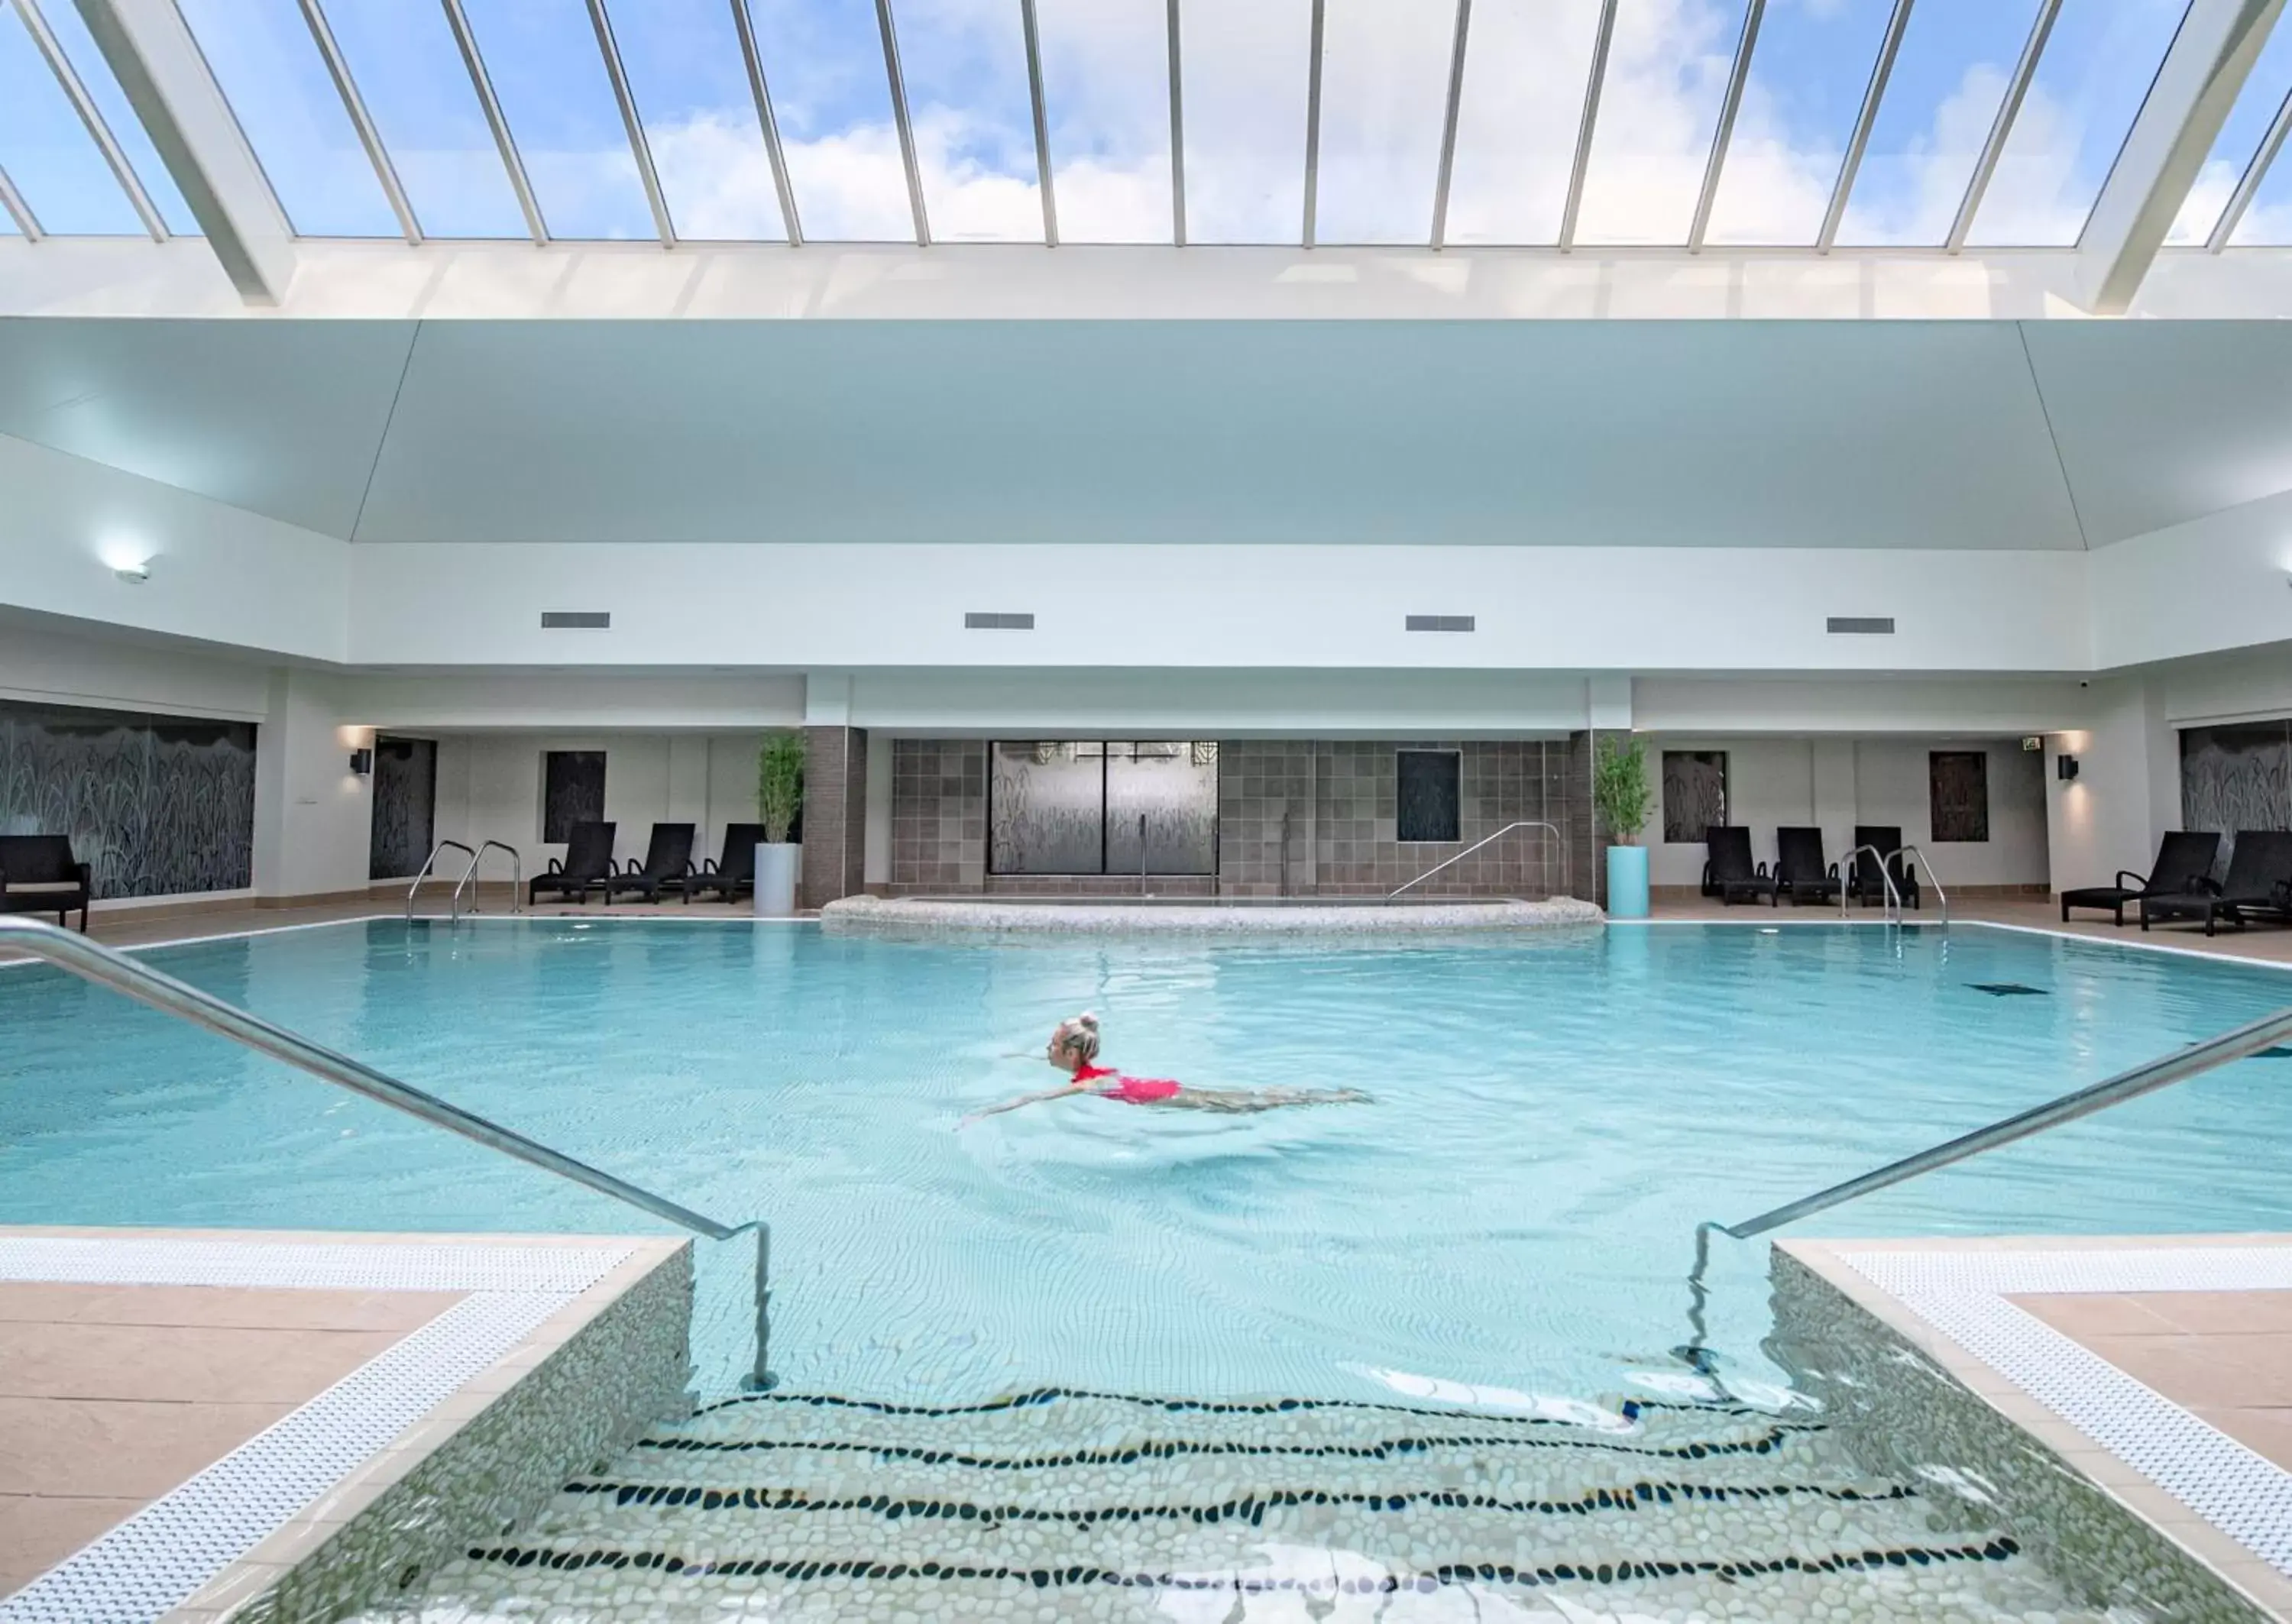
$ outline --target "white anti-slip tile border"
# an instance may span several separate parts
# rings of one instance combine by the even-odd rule
[[[2011,1294],[2292,1289],[2292,1246],[2172,1247],[2086,1250],[1836,1250],[1841,1260],[2275,1569],[2292,1577],[2292,1474],[2217,1430],[2009,1300]]]
[[[525,1246],[412,1242],[402,1244],[12,1236],[0,1242],[0,1281],[117,1284],[190,1284],[378,1290],[463,1290],[461,1301],[0,1604],[0,1624],[85,1624],[156,1619],[183,1602],[633,1254],[627,1244]]]

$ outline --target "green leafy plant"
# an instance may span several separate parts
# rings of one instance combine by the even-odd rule
[[[1599,740],[1594,764],[1593,797],[1599,817],[1618,842],[1630,843],[1645,824],[1652,795],[1648,779],[1645,752],[1637,739],[1620,744],[1611,736]]]
[[[785,844],[802,807],[806,751],[803,737],[791,730],[768,734],[757,755],[757,804],[766,844]]]

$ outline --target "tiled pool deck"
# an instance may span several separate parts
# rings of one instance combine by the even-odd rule
[[[2269,1617],[2292,1618],[2292,1235],[2047,1237],[1778,1242],[1778,1247],[2037,1444],[2038,1472],[2080,1478],[2232,1587]],[[1930,1462],[1964,1461],[1970,1433],[1938,1419],[1931,1434],[1901,1442]],[[2015,1498],[2013,1462],[1986,1461],[1988,1484],[2010,1502]],[[2100,1539],[2087,1529],[2062,1539]]]
[[[383,1573],[422,1567],[442,1553],[428,1524],[526,1513],[587,1454],[614,1447],[674,1407],[683,1387],[690,1285],[686,1242],[652,1238],[470,1236],[0,1227],[0,1620],[9,1624],[302,1616],[320,1598],[372,1594]]]

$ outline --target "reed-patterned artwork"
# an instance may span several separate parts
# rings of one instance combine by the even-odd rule
[[[1666,751],[1661,755],[1661,806],[1666,843],[1698,843],[1705,841],[1710,826],[1726,824],[1727,752],[1723,751]]]
[[[0,701],[0,833],[63,833],[70,839],[76,856],[93,867],[93,895],[100,898],[165,896],[241,888],[251,885],[255,768],[254,725]]]
[[[417,872],[430,853],[433,834],[437,742],[378,734],[374,746],[373,800],[369,849],[369,880],[408,878]]]
[[[2281,720],[2256,724],[2189,728],[2181,733],[2181,772],[2183,826],[2191,831],[2213,831],[2223,836],[2218,871],[2224,873],[2237,830],[2282,830],[2292,827],[2292,721]]]

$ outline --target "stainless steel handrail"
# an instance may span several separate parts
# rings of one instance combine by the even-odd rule
[[[1850,850],[1841,861],[1840,913],[1842,919],[1848,917],[1850,895],[1853,888],[1853,865],[1855,859],[1867,851],[1877,861],[1887,897],[1887,922],[1898,922],[1901,917],[1903,903],[1901,895],[1893,878],[1889,860],[1875,845],[1865,844]]]
[[[1897,849],[1888,859],[1915,856],[1924,874],[1925,882],[1931,884],[1941,904],[1941,924],[1946,931],[1949,922],[1949,904],[1946,890],[1940,880],[1930,860],[1919,847],[1914,844],[1907,844]]]
[[[1548,829],[1560,842],[1563,866],[1562,894],[1572,896],[1572,877],[1570,853],[1565,834],[1555,824],[1537,820],[1524,820],[1511,824],[1421,873],[1387,895],[1385,900],[1391,900],[1439,872],[1517,830],[1533,828]]]
[[[523,894],[521,872],[521,856],[516,848],[498,840],[489,839],[481,842],[471,860],[453,893],[451,916],[454,921],[458,922],[461,896],[464,887],[472,886],[481,857],[487,850],[498,849],[511,856],[512,863],[512,897],[511,912],[520,912]],[[471,911],[478,912],[474,894]]]
[[[1746,1239],[1828,1208],[2186,1080],[2292,1038],[2292,1007],[2169,1055],[2141,1065],[2116,1075],[1735,1225],[1716,1226],[1735,1238]]]
[[[769,1227],[762,1219],[729,1226],[611,1175],[295,1033],[75,933],[28,918],[0,916],[0,946],[15,948],[326,1081],[654,1215],[712,1240],[727,1241],[751,1230],[757,1235],[755,1284],[756,1354],[750,1381],[767,1387]]]
[[[408,921],[412,921],[415,899],[420,884],[430,876],[440,856],[448,849],[456,849],[475,857],[476,854],[464,843],[450,840],[440,840],[435,845],[408,889],[405,912]]]

